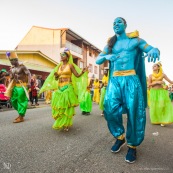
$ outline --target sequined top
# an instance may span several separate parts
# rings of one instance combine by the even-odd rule
[[[60,77],[58,78],[71,78],[72,73],[70,67],[68,63],[62,71],[61,67],[63,66],[60,66],[58,70],[58,74]]]
[[[59,81],[58,86],[62,87],[71,83],[71,78],[72,74],[69,64],[67,64],[64,69],[61,69],[62,66],[59,67],[58,71]]]

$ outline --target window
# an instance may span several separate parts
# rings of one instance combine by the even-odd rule
[[[94,66],[94,73],[97,74],[97,66]]]
[[[102,69],[101,71],[101,75],[104,75],[104,73]]]
[[[93,73],[93,68],[92,64],[89,64],[89,70],[88,68],[89,72]]]
[[[79,67],[83,69],[83,63],[84,62],[80,61]]]

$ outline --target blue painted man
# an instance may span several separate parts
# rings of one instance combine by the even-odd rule
[[[125,30],[127,26],[125,19],[119,17],[114,20],[113,28],[115,35],[109,39],[107,44],[104,49],[97,58],[96,63],[101,64],[108,60],[110,64],[109,73],[109,80],[105,97],[104,104],[104,114],[107,121],[108,127],[111,133],[116,139],[116,143],[112,146],[111,151],[115,153],[119,152],[121,148],[127,140],[128,151],[126,156],[125,161],[129,163],[134,163],[136,159],[136,147],[142,143],[145,134],[146,114],[145,110],[146,106],[146,100],[147,95],[146,92],[147,88],[146,84],[145,67],[143,52],[148,56],[148,62],[152,61],[154,62],[158,59],[160,53],[158,49],[151,46],[146,43],[146,41],[138,37],[138,32],[126,34]],[[122,114],[127,112],[127,118],[126,141],[125,138],[125,130],[123,125]]]

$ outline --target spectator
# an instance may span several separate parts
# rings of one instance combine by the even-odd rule
[[[6,70],[7,69],[1,69],[0,74],[0,84],[3,84],[7,87],[9,83],[9,75]]]
[[[37,91],[39,90],[38,85],[38,79],[37,81],[36,76],[37,75],[33,74],[31,80],[31,97],[30,102],[31,100],[31,106],[34,106],[34,100],[35,102],[35,106],[36,106],[40,105],[38,104],[38,100]]]

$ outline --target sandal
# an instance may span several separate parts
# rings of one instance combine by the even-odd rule
[[[19,123],[24,121],[24,118],[23,117],[19,117],[12,122],[14,123]]]
[[[18,117],[14,119],[16,120],[21,117],[18,116]]]
[[[64,131],[68,132],[69,131],[69,127],[65,127],[64,130]]]

